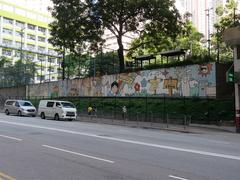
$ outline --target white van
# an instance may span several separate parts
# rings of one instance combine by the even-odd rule
[[[50,100],[41,100],[39,103],[38,110],[38,114],[42,119],[49,118],[53,118],[56,120],[64,119],[71,120],[76,119],[77,113],[76,107],[70,102],[66,101]]]

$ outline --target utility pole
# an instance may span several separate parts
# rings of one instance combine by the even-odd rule
[[[24,32],[23,32],[25,28],[21,28],[21,34],[20,32],[21,36],[21,41],[20,52],[20,56],[19,71],[19,78],[22,78],[23,76],[24,82],[25,84],[25,81],[24,70],[22,74],[22,71],[23,57],[23,36]],[[20,79],[20,83],[21,85],[21,81]]]
[[[62,80],[65,80],[65,47],[63,47],[63,55],[62,68]],[[64,42],[64,44],[65,44],[65,43]]]
[[[209,8],[205,10],[207,13],[206,15],[208,19],[208,40],[207,38],[208,46],[208,57],[210,58],[211,53],[210,50],[211,52],[210,46],[211,48],[211,39],[210,35],[211,37],[210,32],[210,10],[214,9],[213,8]]]

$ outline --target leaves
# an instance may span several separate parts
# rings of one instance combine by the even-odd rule
[[[102,41],[103,33],[107,28],[111,32],[116,39],[119,47],[118,52],[120,71],[121,73],[124,69],[124,54],[123,37],[128,33],[133,32],[131,33],[154,34],[160,32],[167,34],[172,37],[176,37],[176,33],[178,32],[180,23],[180,16],[174,5],[174,0],[100,0],[96,1],[92,0],[81,1],[77,0],[53,0],[54,6],[52,10],[52,14],[55,20],[50,26],[52,30],[50,42],[59,47],[59,49],[67,48],[71,52],[77,55],[81,54],[82,52],[90,49],[93,50],[100,49],[98,47]]]

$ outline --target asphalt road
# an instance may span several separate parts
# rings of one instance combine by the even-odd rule
[[[147,129],[134,128],[91,123],[45,120],[39,118],[10,116],[4,114],[0,114],[0,180],[10,180],[14,179],[21,180],[125,180],[172,180],[176,179],[183,180],[240,180],[240,135],[231,133],[211,132],[201,134],[181,133]]]

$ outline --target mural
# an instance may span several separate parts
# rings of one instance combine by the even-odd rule
[[[113,75],[105,75],[100,77],[80,79],[69,80],[33,85],[29,86],[28,92],[30,96],[46,96],[50,97],[65,96],[144,96],[148,95],[155,96],[184,96],[188,97],[197,96],[216,96],[216,67],[215,63],[208,63],[209,64],[183,66],[162,69],[139,71],[140,72],[125,73]]]

